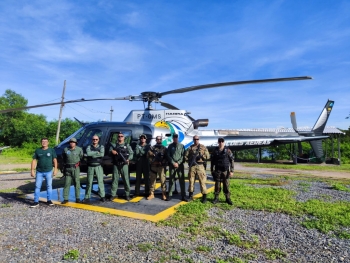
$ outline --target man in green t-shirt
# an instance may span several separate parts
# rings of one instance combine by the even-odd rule
[[[52,148],[48,148],[49,142],[47,138],[42,138],[41,143],[42,147],[37,149],[36,150],[33,156],[33,159],[31,163],[31,176],[35,178],[35,182],[34,203],[29,207],[33,208],[39,206],[39,197],[42,184],[44,177],[47,185],[47,204],[51,206],[53,205],[51,200],[52,192],[52,176],[55,176],[57,173],[57,157],[55,152]],[[52,174],[53,167],[54,170]],[[35,171],[36,168],[36,173]]]

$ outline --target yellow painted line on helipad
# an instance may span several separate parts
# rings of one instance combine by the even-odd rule
[[[152,215],[121,210],[113,208],[108,208],[104,207],[85,204],[72,202],[68,202],[67,204],[63,204],[59,201],[51,201],[56,205],[81,209],[107,214],[120,216],[127,217],[135,219],[151,221],[152,222],[156,222],[167,219],[167,218],[175,213],[177,208],[181,205],[186,204],[188,202],[182,201],[158,213],[159,214]],[[123,203],[127,203],[127,201],[120,199],[116,199],[112,202]],[[138,197],[133,199],[129,202],[137,202],[143,198],[144,197]],[[199,193],[194,195],[194,199],[199,199],[203,194]],[[208,193],[214,191],[214,186],[207,189]],[[48,199],[42,198],[38,199],[42,202],[46,202]],[[156,184],[156,189],[162,185],[159,183]],[[21,195],[20,197],[25,197],[25,195]],[[134,201],[136,198],[138,201]]]
[[[181,205],[187,204],[187,202],[183,201],[181,201],[181,202],[153,216],[154,217],[152,221],[154,222],[158,222],[158,221],[167,219],[168,217],[172,215],[176,212],[176,208],[180,206]],[[202,195],[203,194],[199,193],[193,197],[195,198],[193,199],[197,199],[201,197]],[[212,192],[214,189],[214,187],[210,187],[212,188],[207,189],[207,192]]]
[[[91,211],[98,212],[106,214],[115,215],[132,218],[137,219],[145,220],[149,221],[156,222],[153,215],[149,215],[132,212],[123,210],[117,210],[119,209],[101,207],[97,206],[85,205],[86,204],[72,203],[68,202],[67,204],[63,205],[59,203],[58,204],[62,206],[68,206],[69,207],[82,209]]]

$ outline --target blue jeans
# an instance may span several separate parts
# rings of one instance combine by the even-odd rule
[[[42,184],[44,178],[46,179],[47,189],[47,201],[51,201],[52,191],[52,171],[46,172],[44,172],[36,171],[35,191],[34,196],[34,202],[39,202],[39,197]]]

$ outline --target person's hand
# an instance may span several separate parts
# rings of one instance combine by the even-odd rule
[[[31,177],[35,177],[35,171],[33,169],[31,172]]]
[[[57,174],[57,172],[56,168],[53,172],[53,176],[54,178]]]
[[[179,164],[177,163],[175,163],[173,164],[174,168],[178,168],[179,166]]]
[[[230,178],[233,178],[234,173],[232,172],[229,173]]]
[[[118,155],[117,151],[115,150],[113,150],[111,151],[113,155]]]

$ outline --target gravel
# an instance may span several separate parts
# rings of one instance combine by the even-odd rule
[[[49,207],[41,202],[39,208],[29,208],[29,201],[16,198],[16,194],[0,193],[0,262],[328,262],[350,262],[350,240],[338,238],[331,234],[323,234],[314,229],[308,230],[300,224],[302,218],[283,214],[237,209],[226,211],[215,207],[209,210],[209,219],[203,227],[219,227],[232,235],[238,233],[242,240],[252,242],[257,239],[259,243],[258,248],[243,247],[229,244],[226,238],[221,237],[213,239],[200,236],[193,237],[179,229],[170,227],[160,226],[150,222],[60,206]],[[296,199],[303,202],[316,198],[331,201],[350,201],[350,193],[332,190],[329,184],[316,181],[294,181],[280,187],[292,190],[297,192]],[[64,260],[64,255],[74,250],[79,250],[79,258],[75,260]],[[268,258],[266,251],[270,251],[272,256]],[[277,257],[282,252],[283,256]]]

